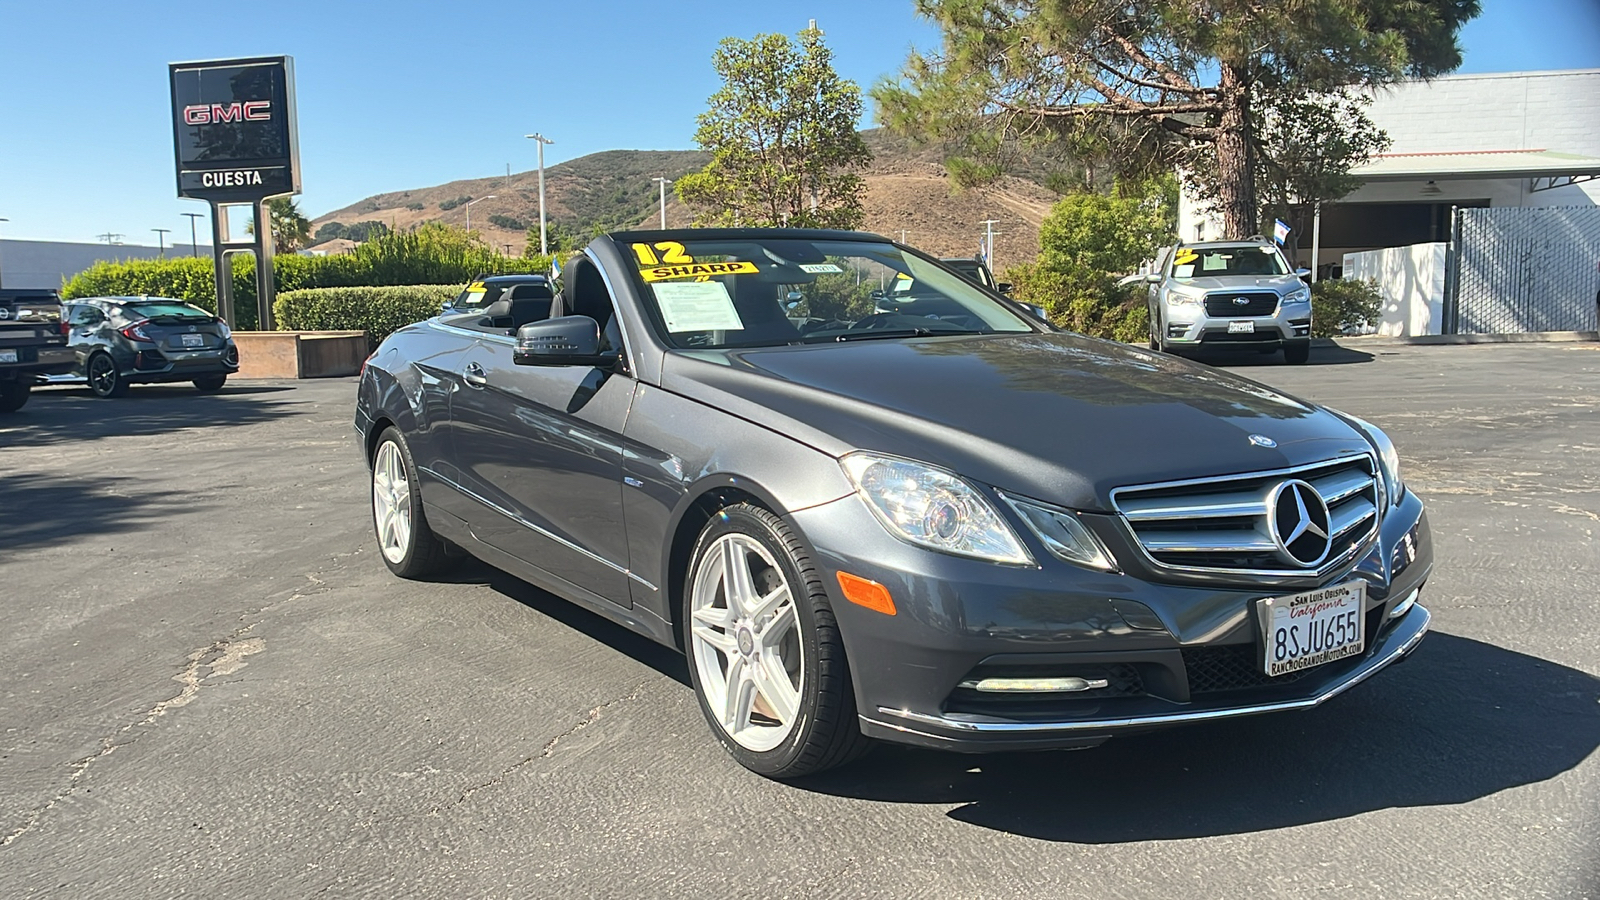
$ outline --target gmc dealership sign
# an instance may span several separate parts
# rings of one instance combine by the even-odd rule
[[[174,142],[179,196],[238,204],[300,191],[292,58],[285,56],[170,64]]]

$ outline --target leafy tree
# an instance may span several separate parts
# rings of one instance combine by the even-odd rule
[[[699,210],[698,223],[845,228],[858,227],[862,220],[862,179],[853,172],[869,162],[872,155],[855,128],[863,109],[859,85],[836,75],[821,30],[811,28],[798,33],[798,45],[785,35],[763,33],[750,40],[725,38],[713,55],[713,65],[725,84],[709,100],[710,108],[698,118],[697,143],[713,155],[702,171],[681,177],[674,186],[680,200]]]
[[[293,199],[289,197],[270,198],[266,203],[270,221],[270,229],[275,254],[286,254],[307,246],[311,240],[310,221],[301,213]],[[246,225],[246,232],[254,234],[254,222]]]
[[[1171,232],[1176,201],[1176,182],[1170,176],[1137,189],[1121,189],[1107,194],[1083,192],[1068,195],[1056,203],[1040,227],[1041,252],[1035,263],[1014,267],[1007,272],[1016,299],[1044,307],[1054,323],[1074,331],[1121,340],[1136,340],[1145,336],[1145,305],[1129,303],[1116,291],[1116,278],[1154,256]]]
[[[328,222],[318,228],[315,234],[314,241],[320,243],[346,237],[346,226],[339,222]]]
[[[1364,115],[1369,98],[1342,91],[1305,98],[1283,98],[1273,103],[1270,114],[1262,117],[1258,135],[1260,146],[1257,184],[1264,206],[1263,223],[1286,216],[1291,203],[1311,204],[1338,199],[1357,189],[1361,181],[1350,170],[1388,148],[1391,140]]]
[[[899,130],[949,136],[982,128],[1016,134],[1047,132],[1103,139],[1120,131],[1130,147],[1159,147],[1194,174],[1221,213],[1229,236],[1243,236],[1257,227],[1262,116],[1292,114],[1285,100],[1445,73],[1460,64],[1457,30],[1479,12],[1479,0],[1303,0],[1267,4],[1254,0],[1150,0],[1135,4],[1110,0],[917,0],[918,11],[944,30],[943,50],[933,55],[912,54],[899,81],[881,83],[873,90],[884,122]]]

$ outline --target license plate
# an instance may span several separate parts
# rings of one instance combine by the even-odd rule
[[[0,350],[0,363],[14,363],[18,362],[18,351],[13,349]]]
[[[1251,321],[1231,321],[1228,326],[1228,333],[1232,334],[1241,333],[1254,333],[1255,329],[1255,323]]]
[[[1266,675],[1274,677],[1361,654],[1364,650],[1364,604],[1367,582],[1359,580],[1295,595],[1260,600],[1257,607],[1265,648],[1263,667]]]
[[[180,336],[181,345],[186,348],[198,348],[204,346],[204,336],[199,334],[184,334]]]

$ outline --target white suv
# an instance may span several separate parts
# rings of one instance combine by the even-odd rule
[[[1303,364],[1309,357],[1312,312],[1309,288],[1301,279],[1309,270],[1292,270],[1277,247],[1262,239],[1181,244],[1163,251],[1157,272],[1147,275],[1151,349],[1173,353],[1195,348],[1252,349],[1268,354],[1282,348],[1286,363]]]

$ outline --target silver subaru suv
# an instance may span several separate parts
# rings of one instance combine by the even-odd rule
[[[1247,240],[1179,244],[1162,252],[1157,271],[1147,275],[1151,349],[1178,354],[1198,348],[1254,349],[1266,354],[1282,349],[1286,363],[1304,364],[1309,356],[1312,313],[1309,288],[1300,278],[1310,272],[1305,269],[1292,270],[1277,247],[1265,239],[1254,237]]]

